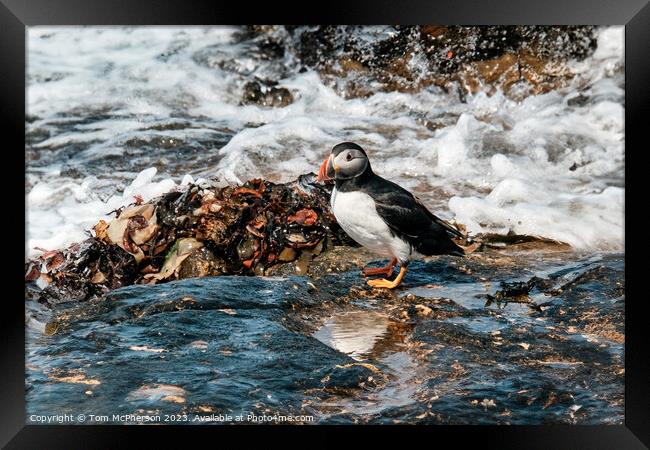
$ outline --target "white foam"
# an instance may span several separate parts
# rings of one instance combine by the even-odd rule
[[[624,223],[623,206],[624,192],[622,188],[608,187],[603,192],[578,195],[561,192],[536,191],[530,184],[517,180],[508,179],[501,182],[486,198],[468,197],[455,197],[450,200],[449,205],[457,220],[466,225],[469,232],[474,233],[483,232],[487,230],[504,233],[511,231],[518,233],[544,237],[568,243],[578,249],[622,250],[624,242],[623,227]]]
[[[609,27],[602,30],[599,34],[597,42],[597,47],[592,56],[593,60],[610,60],[614,61],[621,60],[624,55],[624,27],[617,26],[619,27]]]
[[[114,195],[105,200],[98,197],[94,190],[98,181],[91,177],[85,179],[80,183],[66,182],[57,187],[52,183],[37,183],[27,195],[27,215],[28,229],[27,252],[29,258],[41,253],[41,249],[49,250],[62,248],[88,238],[87,231],[100,220],[110,220],[109,212],[135,202],[138,195],[146,202],[169,191],[187,186],[188,179],[184,179],[180,185],[168,178],[157,181],[152,180],[158,171],[155,167],[143,171],[119,194]]]

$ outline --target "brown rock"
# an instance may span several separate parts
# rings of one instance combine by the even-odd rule
[[[178,277],[179,279],[220,275],[224,272],[225,262],[214,255],[211,251],[204,247],[202,247],[190,254],[181,264],[178,271]]]

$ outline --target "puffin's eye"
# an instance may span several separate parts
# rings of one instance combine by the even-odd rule
[[[352,156],[351,153],[348,153],[346,157],[346,161],[350,161],[352,160]]]

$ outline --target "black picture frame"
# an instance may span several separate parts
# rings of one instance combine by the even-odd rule
[[[643,195],[643,189],[633,189],[630,183],[643,178],[633,172],[643,170],[643,152],[648,151],[643,128],[650,109],[648,81],[650,76],[650,6],[646,0],[580,0],[569,3],[564,0],[525,2],[515,0],[486,2],[445,0],[434,2],[418,1],[358,0],[334,1],[281,7],[276,1],[257,4],[207,1],[136,1],[105,0],[92,2],[77,0],[0,0],[0,117],[4,126],[3,179],[7,195],[18,205],[11,211],[26,211],[20,192],[24,185],[25,161],[17,149],[24,145],[25,129],[26,27],[40,25],[188,25],[255,23],[303,23],[394,24],[435,23],[468,25],[518,24],[568,25],[572,24],[625,25],[626,142],[625,199],[628,206],[635,191]],[[284,435],[300,445],[312,445],[312,440],[301,441],[306,433],[319,433],[318,443],[335,445],[352,433],[363,433],[365,438],[383,440],[387,433],[406,431],[418,434],[432,444],[439,444],[441,438],[452,439],[455,446],[470,443],[488,447],[538,449],[561,448],[647,448],[650,444],[650,373],[648,365],[647,328],[643,311],[643,265],[631,262],[644,251],[634,234],[626,235],[625,426],[532,426],[330,427],[293,427]],[[5,290],[2,319],[0,442],[6,448],[105,448],[130,447],[131,440],[146,433],[147,438],[169,442],[176,436],[187,443],[186,433],[241,434],[241,427],[185,427],[43,426],[25,424],[25,327],[22,280],[23,261],[12,257],[7,260],[6,284],[13,290]],[[8,255],[21,255],[20,234],[25,223],[6,215],[4,222]],[[242,437],[287,431],[286,427],[256,426],[250,434],[246,428]],[[627,206],[625,232],[628,221],[639,209]]]

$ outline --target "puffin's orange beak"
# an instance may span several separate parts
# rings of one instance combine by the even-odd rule
[[[335,173],[334,168],[332,164],[332,156],[330,155],[322,164],[319,171],[317,179],[318,183],[319,182],[330,180],[334,177]]]

